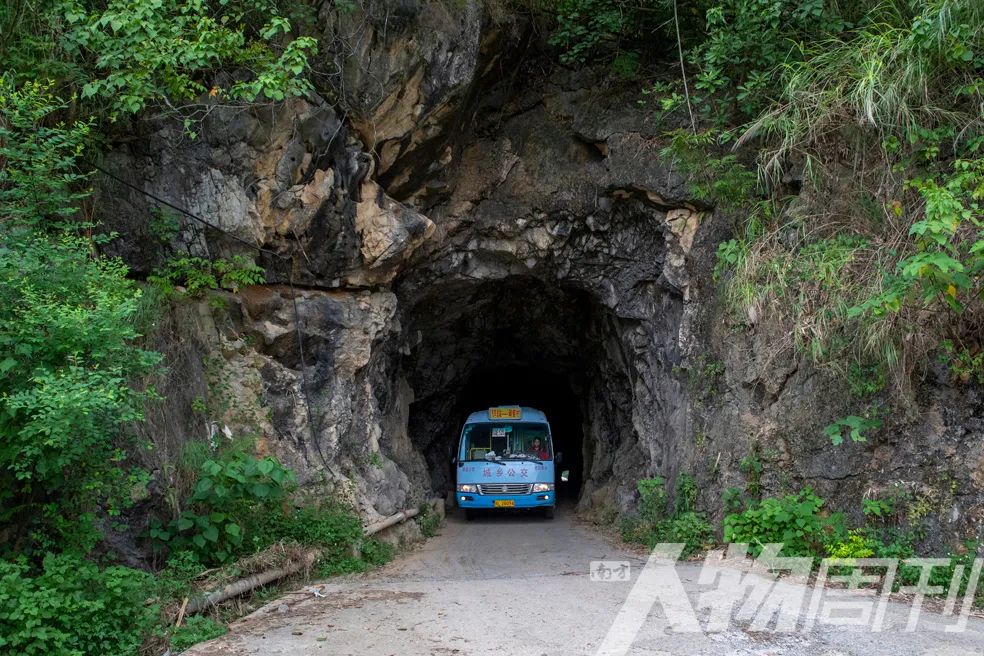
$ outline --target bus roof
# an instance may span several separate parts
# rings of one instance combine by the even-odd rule
[[[471,413],[466,420],[465,424],[480,423],[499,423],[503,422],[524,423],[548,423],[546,416],[542,411],[529,407],[521,406],[521,419],[517,420],[509,420],[505,419],[499,420],[491,420],[489,417],[489,410],[487,409]]]

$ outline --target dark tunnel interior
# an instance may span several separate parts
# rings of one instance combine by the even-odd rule
[[[557,466],[558,496],[577,500],[587,480],[606,473],[590,471],[596,440],[602,435],[608,449],[616,445],[618,432],[606,427],[589,437],[590,428],[612,422],[612,414],[598,398],[620,405],[609,393],[611,377],[624,375],[611,364],[611,338],[616,325],[609,311],[581,290],[563,287],[530,277],[514,277],[430,289],[406,318],[407,333],[420,337],[403,362],[404,371],[414,394],[407,423],[411,441],[424,456],[435,492],[448,491],[455,480],[450,456],[468,414],[498,405],[524,405],[544,411],[551,425],[555,450],[563,453],[563,463]],[[589,414],[594,408],[608,416],[591,421]],[[566,484],[560,480],[563,471],[570,472]]]

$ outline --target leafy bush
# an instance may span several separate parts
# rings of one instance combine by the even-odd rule
[[[0,54],[20,79],[29,80],[46,76],[59,77],[68,95],[75,94],[109,113],[110,118],[142,111],[148,106],[178,107],[207,94],[225,101],[279,101],[289,96],[303,96],[313,89],[305,76],[308,56],[316,50],[316,40],[307,36],[293,37],[291,23],[277,11],[275,3],[253,3],[231,0],[213,4],[202,0],[161,0],[154,2],[115,0],[96,4],[62,0],[43,0],[31,6],[31,12],[19,11],[0,14],[7,35],[0,42]],[[214,73],[237,68],[251,70],[249,79],[224,78]]]
[[[225,459],[206,461],[191,496],[187,501],[189,507],[165,526],[156,523],[151,526],[149,535],[158,545],[174,551],[189,550],[198,556],[202,563],[228,562],[244,551],[244,545],[256,546],[253,536],[246,535],[252,517],[270,512],[271,507],[284,498],[293,479],[293,474],[272,457],[260,459],[245,454],[237,453]]]
[[[159,619],[159,607],[143,603],[153,588],[153,577],[147,573],[123,567],[110,567],[103,569],[78,557],[49,555],[44,559],[41,571],[34,572],[23,562],[0,561],[0,651],[10,654],[75,656],[136,655],[145,637],[155,631]]]
[[[697,491],[693,477],[682,472],[677,478],[674,514],[667,516],[666,509],[668,498],[665,488],[665,481],[660,477],[640,480],[637,484],[640,500],[636,516],[623,518],[621,529],[623,539],[653,547],[659,543],[685,543],[684,556],[689,556],[705,548],[711,541],[712,529],[704,514],[695,511]]]
[[[240,255],[235,255],[229,259],[218,258],[211,260],[195,257],[187,257],[170,260],[164,268],[158,269],[147,279],[168,293],[175,284],[185,286],[188,295],[195,297],[203,295],[208,290],[221,288],[236,291],[243,286],[262,283],[265,279],[264,269]]]
[[[724,542],[749,544],[751,553],[756,556],[766,543],[784,543],[782,553],[789,556],[817,556],[823,553],[824,545],[836,541],[844,530],[843,519],[839,514],[827,517],[820,513],[825,502],[808,487],[797,494],[786,496],[780,499],[766,498],[754,503],[742,512],[726,515],[724,522]]]
[[[708,547],[712,540],[713,531],[710,524],[703,513],[689,511],[677,514],[661,523],[650,537],[649,546],[654,546],[657,542],[682,543],[686,544],[682,555],[687,556],[697,553]],[[653,538],[659,538],[656,542],[652,542]]]
[[[556,23],[549,39],[550,44],[559,48],[561,61],[571,64],[593,60],[612,61],[614,73],[630,78],[638,65],[639,51],[648,46],[653,32],[671,15],[664,3],[650,0],[554,0],[549,5]]]
[[[72,234],[69,220],[83,195],[74,190],[84,179],[75,172],[74,160],[80,153],[88,130],[54,123],[51,117],[62,108],[42,85],[30,84],[15,90],[5,78],[0,81],[0,214],[0,422],[0,527],[8,538],[3,548],[29,553],[55,544],[89,549],[96,538],[91,515],[99,506],[115,513],[125,501],[129,475],[121,465],[126,438],[119,433],[124,424],[141,418],[143,402],[154,393],[133,388],[130,381],[154,368],[160,355],[137,348],[136,318],[141,304],[141,290],[129,279],[122,261],[94,256],[92,240]]]
[[[91,132],[90,123],[78,122],[68,125],[52,121],[51,117],[66,109],[68,105],[52,93],[52,83],[33,81],[17,86],[9,74],[0,75],[0,163],[0,211],[5,229],[16,227],[44,228],[63,225],[75,214],[79,202],[88,195],[78,189],[87,182],[76,166],[76,159],[82,154]]]

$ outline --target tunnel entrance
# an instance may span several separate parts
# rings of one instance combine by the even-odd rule
[[[622,345],[620,320],[583,290],[547,283],[537,278],[516,276],[494,281],[457,281],[429,288],[403,319],[406,334],[413,340],[404,350],[402,368],[415,397],[409,408],[408,433],[413,444],[425,458],[434,492],[445,493],[455,482],[450,456],[468,414],[494,405],[511,404],[531,406],[545,412],[552,426],[555,450],[564,453],[563,464],[557,467],[559,494],[576,500],[593,481],[596,485],[611,477],[614,454],[625,441],[635,440],[631,422],[632,394],[627,362]],[[567,469],[570,481],[561,486],[559,473]]]

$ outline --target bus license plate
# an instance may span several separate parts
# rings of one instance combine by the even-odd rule
[[[515,500],[494,500],[494,507],[506,507],[510,508],[515,507]]]

